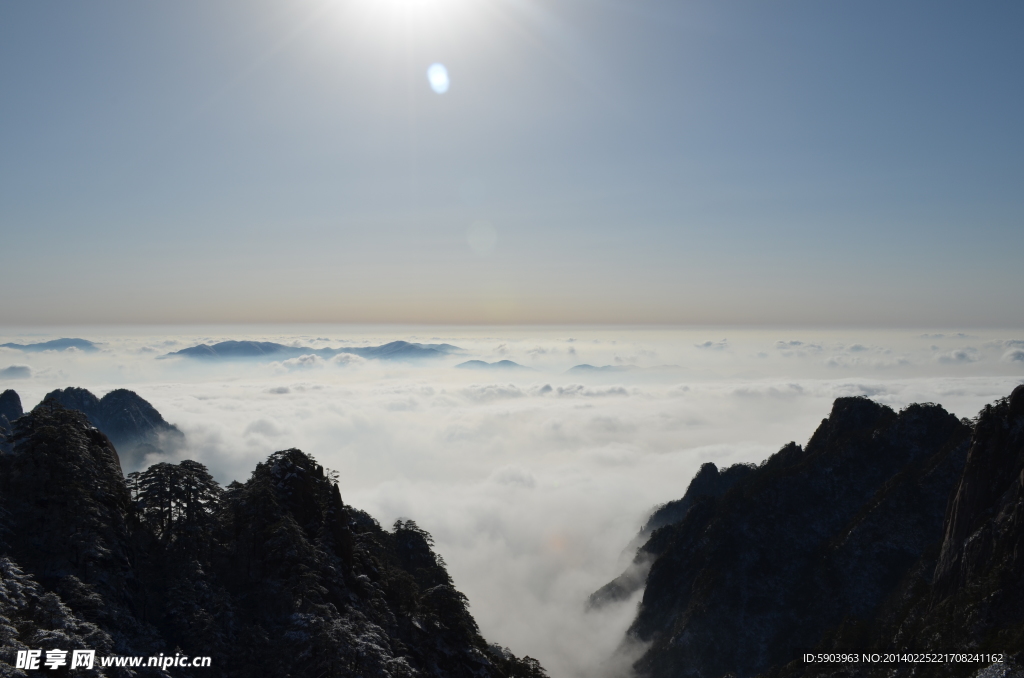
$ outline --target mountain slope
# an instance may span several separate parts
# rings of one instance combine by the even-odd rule
[[[1024,551],[1024,386],[1018,386],[1009,398],[985,407],[977,418],[966,464],[948,504],[941,537],[890,594],[884,606],[873,617],[849,621],[827,633],[817,649],[827,652],[862,649],[904,652],[965,652],[1003,655],[1004,662],[992,666],[985,677],[1024,675]],[[850,675],[851,668],[815,666],[794,662],[772,673],[779,676]],[[915,666],[860,666],[852,671],[865,676],[911,676],[922,671]],[[926,668],[930,675],[968,676],[985,662],[937,664]]]
[[[936,405],[914,405],[899,413],[864,398],[840,398],[804,449],[792,442],[720,494],[707,490],[681,502],[670,522],[654,530],[640,552],[651,561],[641,605],[629,634],[649,646],[635,666],[643,676],[751,676],[782,667],[798,656],[800,648],[813,648],[828,638],[826,631],[880,615],[897,586],[937,552],[949,497],[961,478],[972,429]]]
[[[681,521],[695,503],[705,500],[718,498],[743,478],[754,471],[755,467],[742,464],[719,470],[715,464],[709,462],[702,465],[698,473],[692,480],[683,497],[660,506],[653,512],[627,549],[636,553],[634,559],[623,573],[590,596],[588,603],[589,609],[598,609],[608,604],[624,600],[643,587],[653,560],[651,552],[643,548],[655,530]]]
[[[537,663],[486,643],[431,544],[431,538],[412,521],[401,521],[387,532],[368,515],[343,503],[337,485],[310,456],[294,449],[276,452],[257,467],[248,481],[220,489],[199,463],[158,464],[124,481],[116,452],[104,434],[92,427],[84,414],[50,401],[16,421],[13,453],[0,455],[0,655],[0,675],[23,675],[7,663],[17,649],[92,648],[99,654],[151,655],[180,653],[212,656],[214,665],[194,675],[238,676],[410,677],[423,676],[539,678],[545,674]],[[124,670],[105,670],[96,675],[132,675]],[[159,675],[150,669],[139,669],[137,676]],[[185,668],[174,675],[193,675]]]
[[[63,407],[83,412],[91,424],[107,435],[117,449],[126,470],[132,470],[144,464],[146,455],[172,452],[184,446],[185,438],[179,429],[166,421],[150,403],[134,392],[126,389],[117,389],[98,398],[86,389],[70,387],[49,392],[40,405],[58,403]]]

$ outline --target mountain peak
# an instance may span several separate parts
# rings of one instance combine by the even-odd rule
[[[7,389],[0,396],[0,429],[11,430],[13,422],[23,414],[22,404],[19,395],[13,390]]]
[[[104,433],[118,450],[125,468],[134,469],[143,463],[146,455],[155,449],[161,452],[176,450],[184,445],[184,437],[180,430],[168,423],[152,405],[136,393],[126,389],[116,389],[99,398],[85,388],[70,387],[49,392],[44,398],[41,405],[57,403],[65,408],[82,412],[91,424]]]

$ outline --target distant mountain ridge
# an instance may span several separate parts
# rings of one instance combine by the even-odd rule
[[[0,347],[10,348],[27,352],[38,352],[50,350],[64,350],[71,348],[89,352],[99,351],[99,347],[93,342],[84,339],[76,338],[62,338],[43,342],[26,344],[8,343],[0,344]]]
[[[507,370],[534,371],[533,368],[516,363],[510,360],[502,360],[491,363],[481,360],[470,360],[454,366],[459,369],[482,370]]]
[[[570,368],[565,372],[568,374],[580,374],[578,375],[629,372],[647,373],[656,372],[662,372],[668,370],[675,371],[683,369],[678,365],[673,364],[645,367],[641,367],[633,364],[615,365],[607,365],[597,366],[589,364],[580,364]]]
[[[277,360],[298,357],[304,355],[314,355],[324,358],[331,358],[340,354],[351,354],[366,358],[384,360],[401,360],[437,358],[463,351],[459,347],[448,344],[425,344],[397,341],[378,346],[329,348],[296,347],[272,342],[242,341],[229,340],[211,345],[202,344],[166,354],[163,358],[177,356],[208,359],[266,359]]]
[[[596,366],[588,364],[580,364],[569,369],[566,373],[580,373],[603,372],[620,372],[636,370],[638,367],[634,365],[612,365]]]

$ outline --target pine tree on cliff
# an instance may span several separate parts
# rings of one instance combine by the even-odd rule
[[[208,534],[212,526],[212,517],[222,490],[203,464],[189,460],[185,460],[176,465],[165,462],[154,465],[130,479],[129,486],[134,488],[133,495],[145,521],[149,524],[161,541],[169,543],[186,539],[193,541]]]

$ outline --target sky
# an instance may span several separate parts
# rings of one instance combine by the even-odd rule
[[[5,256],[0,272],[0,322],[7,326],[175,323],[646,324],[994,328],[1020,326],[1024,311],[1021,225],[1024,217],[1024,41],[1019,40],[1024,8],[1019,2],[681,2],[674,0],[185,0],[173,3],[40,1],[0,3],[0,238]],[[441,95],[431,89],[426,70],[436,62],[447,67],[451,87]]]
[[[116,388],[133,389],[183,432],[187,441],[169,460],[194,459],[206,465],[219,482],[245,481],[256,465],[274,451],[297,446],[337,473],[342,499],[388,527],[398,518],[412,519],[432,534],[457,588],[465,594],[485,639],[539,659],[553,678],[627,678],[629,653],[615,654],[636,611],[637,598],[595,613],[584,610],[587,596],[622,572],[632,555],[629,545],[655,506],[680,497],[701,464],[759,463],[791,440],[804,445],[839,396],[865,396],[898,410],[914,402],[937,402],[959,417],[971,417],[1024,381],[1024,330],[957,331],[734,328],[510,327],[274,326],[163,327],[80,327],[0,329],[0,343],[27,344],[60,337],[82,337],[98,343],[99,351],[24,351],[0,346],[0,390],[15,389],[28,410],[54,389],[79,385],[100,396]],[[258,362],[221,362],[162,356],[185,347],[227,339],[270,341],[312,348],[376,345],[399,339],[459,346],[462,352],[419,364],[368,360],[345,354],[326,360],[314,355]],[[456,369],[466,360],[511,361],[532,369],[505,372]],[[623,368],[604,372],[568,371],[579,364]]]

